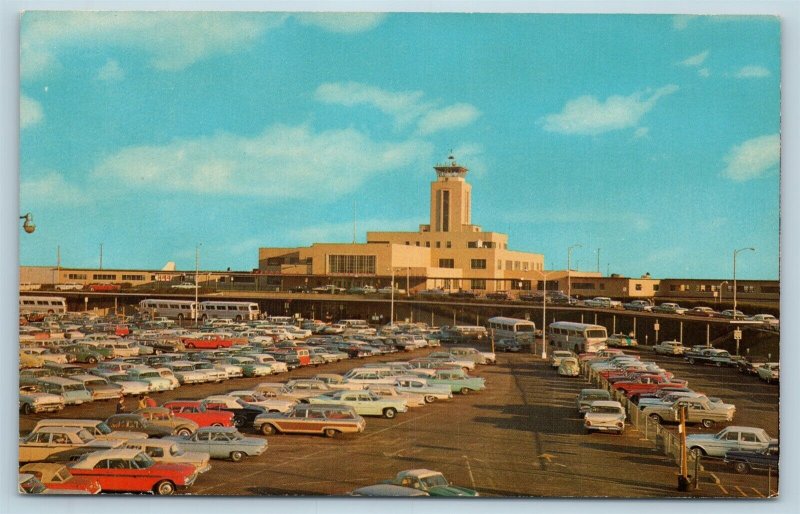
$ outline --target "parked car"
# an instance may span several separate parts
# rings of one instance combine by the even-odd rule
[[[551,367],[556,368],[560,366],[562,359],[567,358],[573,357],[576,355],[570,351],[560,350],[556,350],[552,352],[551,351],[550,362]]]
[[[115,430],[101,420],[85,419],[76,419],[56,418],[54,419],[44,419],[37,422],[32,431],[35,432],[45,427],[75,427],[84,429],[98,440],[128,440],[132,439],[147,438],[146,434],[140,431],[135,431]]]
[[[433,385],[446,385],[450,386],[452,392],[459,392],[464,395],[472,391],[479,391],[485,389],[485,380],[481,377],[471,377],[460,369],[438,369],[432,377],[427,378],[428,384]]]
[[[515,339],[507,338],[503,338],[495,342],[495,349],[499,351],[510,352],[518,352],[522,349],[520,345]]]
[[[756,372],[759,378],[760,379],[768,383],[779,382],[780,368],[780,363],[765,363],[760,366],[756,368]]]
[[[27,386],[23,386],[19,388],[19,409],[20,413],[27,415],[44,412],[56,412],[61,410],[65,407],[64,399],[61,395],[48,393],[44,392],[40,386],[32,385]]]
[[[686,423],[699,423],[706,428],[710,428],[721,422],[732,422],[736,410],[734,405],[711,401],[705,397],[683,397],[675,400],[671,405],[662,403],[648,404],[642,409],[642,413],[657,422],[668,421],[676,422],[680,420],[680,410],[686,408]]]
[[[730,426],[713,435],[707,434],[696,434],[688,435],[686,441],[687,448],[691,451],[697,451],[704,455],[723,458],[728,451],[735,450],[757,451],[765,450],[772,444],[778,444],[777,439],[772,438],[761,428],[737,426]]]
[[[738,473],[744,474],[753,471],[773,471],[777,473],[779,470],[779,445],[770,443],[766,449],[753,451],[743,450],[731,450],[725,453],[724,461],[732,466],[734,470]]]
[[[157,463],[145,453],[135,449],[114,449],[87,454],[72,466],[70,470],[73,475],[96,479],[105,492],[152,492],[158,495],[172,495],[176,490],[190,487],[198,476],[194,465],[188,464],[167,464]]]
[[[698,306],[687,310],[685,314],[690,316],[709,317],[719,317],[720,313],[707,306]]]
[[[768,327],[774,330],[779,330],[780,323],[778,318],[770,314],[757,314],[750,317],[749,320],[753,321],[757,321],[762,323]]]
[[[373,392],[385,399],[404,400],[408,407],[419,407],[424,406],[426,402],[422,396],[398,391],[392,384],[368,384],[365,389]]]
[[[395,418],[397,414],[406,412],[408,409],[406,401],[401,399],[397,400],[384,398],[371,391],[365,390],[354,391],[344,390],[339,390],[309,398],[308,399],[309,404],[321,404],[344,405],[352,407],[359,415],[382,416],[388,419]]]
[[[427,379],[419,377],[412,377],[403,376],[395,378],[394,387],[400,392],[421,395],[426,403],[432,403],[438,399],[452,399],[453,393],[449,385],[433,385],[428,383]]]
[[[163,364],[164,366],[172,371],[182,385],[187,384],[185,385],[203,383],[210,381],[209,375],[200,370],[195,369],[194,363],[189,361],[174,361]]]
[[[43,392],[59,395],[63,397],[65,405],[79,405],[85,403],[89,403],[93,401],[92,393],[86,388],[82,382],[59,377],[47,377],[39,380],[39,385]]]
[[[496,364],[496,356],[494,352],[483,352],[471,347],[452,347],[448,350],[450,354],[459,359],[472,359],[475,364],[485,365],[488,364]]]
[[[611,395],[609,391],[605,389],[582,389],[578,395],[576,401],[579,414],[582,415],[589,411],[591,403],[595,401],[611,401]]]
[[[247,427],[252,427],[254,419],[259,415],[268,411],[265,408],[257,405],[248,404],[239,398],[227,395],[212,395],[203,400],[202,403],[207,410],[216,410],[228,412],[233,414],[233,425],[239,429]]]
[[[118,447],[125,442],[121,439],[117,440],[98,440],[87,431],[78,427],[69,427],[52,426],[44,427],[19,440],[19,450],[18,461],[22,463],[43,461],[50,462],[68,462],[85,453],[105,449]]]
[[[613,432],[621,435],[624,431],[626,414],[622,404],[616,401],[604,400],[597,400],[590,403],[587,411],[584,416],[584,427],[589,434],[594,431]]]
[[[195,421],[201,427],[234,427],[234,421],[233,423],[234,414],[230,412],[207,409],[203,402],[199,401],[176,400],[164,403],[162,406],[172,411],[174,415]]]
[[[230,396],[235,397],[240,399],[248,404],[258,406],[263,408],[268,412],[287,412],[297,403],[293,400],[279,399],[275,392],[262,392],[255,390],[236,390],[226,393]]]
[[[83,383],[85,388],[89,390],[94,401],[116,399],[122,397],[122,386],[116,383],[112,383],[105,378],[97,375],[82,374],[72,376],[71,379]]]
[[[180,416],[176,416],[171,410],[163,407],[147,407],[149,408],[140,409],[134,412],[142,417],[149,422],[153,424],[168,428],[173,435],[188,435],[193,433],[200,427],[197,423],[189,419]]]
[[[367,423],[351,406],[318,404],[297,404],[290,411],[283,413],[268,413],[260,415],[254,420],[254,429],[266,435],[277,433],[316,434],[323,434],[328,437],[334,437],[342,433],[362,433]]]
[[[558,375],[561,376],[576,377],[580,375],[580,368],[577,357],[566,357],[562,358],[560,364],[558,368]]]
[[[138,450],[146,454],[158,463],[166,463],[189,464],[193,465],[198,473],[203,473],[211,469],[209,461],[210,457],[208,453],[202,452],[186,451],[182,449],[173,441],[158,439],[148,438],[144,439],[130,440],[125,443],[124,447]]]
[[[625,310],[640,311],[644,311],[649,312],[653,310],[653,305],[649,302],[645,300],[633,300],[622,305]]]
[[[728,310],[724,310],[720,313],[722,317],[736,320],[742,320],[747,319],[745,315],[742,311],[730,309]]]
[[[619,333],[609,336],[606,342],[607,346],[612,347],[636,347],[638,343],[634,336]]]
[[[671,355],[682,355],[684,351],[683,344],[679,341],[663,341],[653,347],[654,352],[658,354]]]
[[[684,359],[688,361],[691,364],[699,363],[702,364],[710,364],[718,367],[725,366],[736,366],[737,360],[726,350],[711,348],[705,348],[698,351],[688,351],[684,352]]]
[[[189,451],[196,451],[208,453],[212,459],[229,459],[235,462],[239,462],[246,456],[256,456],[262,454],[267,448],[267,440],[258,438],[245,437],[234,427],[203,427],[193,434],[188,436],[172,436],[163,439],[176,442],[180,448]]]
[[[108,427],[115,431],[120,431],[139,432],[144,434],[148,437],[154,438],[167,436],[172,434],[173,430],[169,427],[153,423],[139,414],[133,413],[124,413],[110,416],[105,422]]]
[[[596,297],[591,299],[585,300],[584,304],[588,307],[599,308],[615,309],[619,308],[623,308],[622,302],[614,300],[610,298],[606,297]]]
[[[70,473],[69,468],[59,463],[30,463],[21,467],[19,472],[29,474],[35,476],[47,489],[53,493],[68,494],[96,494],[100,493],[102,489],[98,481],[88,477],[75,476]]]
[[[441,472],[424,469],[414,469],[399,472],[396,477],[384,483],[419,490],[427,493],[431,496],[454,497],[475,497],[480,496],[478,492],[474,490],[450,484]]]
[[[686,313],[689,310],[680,306],[679,304],[671,302],[666,302],[652,308],[652,312],[660,313],[673,314],[677,314],[681,315]]]

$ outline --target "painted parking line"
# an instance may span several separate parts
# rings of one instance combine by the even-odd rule
[[[719,487],[723,494],[728,495],[729,495],[729,493],[727,489],[720,483],[716,483],[717,487]]]
[[[757,488],[751,487],[751,490],[756,493],[756,494],[762,498],[766,498],[766,496],[756,489]]]
[[[734,486],[737,491],[744,497],[748,497],[748,495],[738,486]]]

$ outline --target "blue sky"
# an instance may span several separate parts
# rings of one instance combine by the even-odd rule
[[[451,148],[473,184],[473,223],[510,235],[510,248],[545,254],[547,268],[565,269],[567,247],[577,243],[572,265],[595,271],[598,247],[602,271],[634,276],[720,278],[731,276],[733,249],[751,246],[757,250],[739,255],[737,277],[773,279],[778,277],[780,85],[780,24],[774,17],[560,15],[149,13],[28,13],[22,18],[20,109],[20,210],[34,213],[38,231],[19,240],[22,265],[54,265],[59,244],[63,266],[96,267],[102,242],[105,268],[159,268],[170,259],[186,270],[194,267],[195,244],[202,243],[201,268],[247,270],[257,266],[257,247],[352,241],[354,205],[359,242],[368,230],[416,230],[428,217],[428,190],[434,164],[445,160]]]

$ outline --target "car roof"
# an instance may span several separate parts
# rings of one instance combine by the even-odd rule
[[[226,432],[233,433],[238,431],[236,427],[200,427],[196,432]]]
[[[62,426],[43,426],[35,432],[44,433],[50,433],[54,432],[63,433],[76,433],[84,429],[82,427],[66,426]]]
[[[621,403],[616,401],[602,400],[597,400],[599,401],[595,401],[590,404],[591,406],[606,407],[615,407],[622,408],[622,407]]]
[[[608,391],[604,389],[598,389],[589,388],[585,389],[581,389],[580,394],[592,394],[605,393],[610,395],[609,391]]]
[[[422,468],[416,469],[405,470],[398,473],[398,475],[405,476],[415,476],[421,478],[436,475],[441,475],[441,472],[436,471]]]

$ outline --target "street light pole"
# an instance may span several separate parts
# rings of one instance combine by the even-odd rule
[[[395,285],[394,287],[395,278],[394,271],[395,273],[394,267],[390,267],[391,275],[391,281],[390,285],[391,289],[390,314],[390,328],[394,328],[394,293]]]
[[[568,298],[568,305],[571,299],[571,254],[573,249],[581,247],[583,246],[580,244],[574,244],[568,248],[568,261],[567,270],[568,292],[567,294]]]
[[[736,319],[737,313],[736,314],[737,306],[737,290],[736,267],[736,261],[738,253],[748,250],[751,251],[755,251],[755,248],[751,247],[748,247],[734,250],[733,255],[733,314],[733,319]]]
[[[539,274],[543,277],[543,290],[542,323],[542,352],[541,356],[544,361],[547,357],[546,346],[546,305],[547,301],[546,296],[546,287],[547,277],[552,271],[549,273],[545,273],[539,270]],[[535,335],[534,340],[535,342]]]

